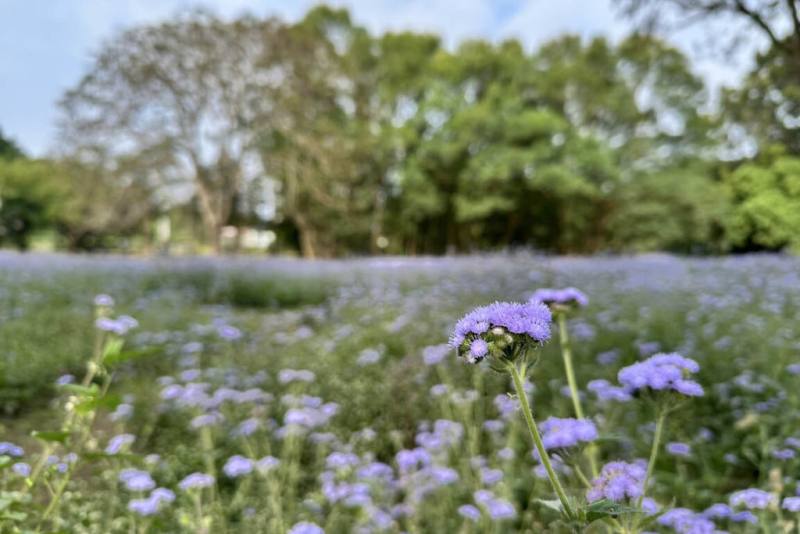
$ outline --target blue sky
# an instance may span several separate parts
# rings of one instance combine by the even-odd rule
[[[57,100],[64,91],[77,82],[90,63],[92,53],[117,30],[128,26],[167,18],[179,11],[203,5],[228,18],[247,11],[260,15],[277,15],[289,20],[296,20],[311,6],[319,2],[308,0],[0,0],[0,128],[32,155],[44,155],[53,145]],[[442,34],[448,44],[454,44],[465,38],[479,36],[494,39],[517,37],[531,47],[565,32],[590,36],[602,34],[617,39],[628,31],[628,23],[620,19],[611,7],[611,0],[335,0],[328,3],[349,7],[356,20],[376,32],[388,29],[414,29],[432,31]],[[715,85],[734,81],[744,66],[699,58],[691,46],[692,36],[701,30],[690,30],[674,40],[695,58],[697,68]]]

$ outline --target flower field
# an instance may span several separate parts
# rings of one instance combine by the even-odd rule
[[[665,255],[618,258],[567,258],[515,255],[304,262],[297,260],[227,259],[141,260],[124,258],[1,254],[0,273],[0,532],[139,533],[405,533],[680,532],[797,532],[800,515],[800,394],[800,260],[786,256],[758,255],[712,259],[686,259]]]

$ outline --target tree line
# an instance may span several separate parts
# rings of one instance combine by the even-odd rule
[[[713,95],[683,53],[652,32],[637,31],[618,42],[565,35],[528,52],[516,39],[495,43],[477,38],[448,49],[437,35],[414,32],[372,34],[354,22],[346,10],[319,6],[296,23],[247,16],[228,21],[202,11],[121,32],[99,48],[87,73],[60,100],[59,139],[54,155],[46,160],[29,159],[0,135],[0,242],[24,247],[35,229],[53,228],[63,246],[72,249],[112,248],[122,239],[152,235],[154,218],[166,215],[188,235],[219,251],[224,226],[271,229],[277,237],[275,248],[313,258],[375,253],[435,254],[526,247],[558,253],[581,253],[665,250],[696,254],[800,247],[800,61],[800,33],[778,34],[741,85]],[[737,0],[710,0],[702,17],[739,16],[758,31],[774,1],[737,12]],[[691,16],[702,2],[619,2],[627,15],[658,20],[658,9],[669,3],[676,14]],[[712,8],[729,2],[730,11]]]

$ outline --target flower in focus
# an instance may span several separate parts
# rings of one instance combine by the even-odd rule
[[[646,473],[646,462],[639,461],[631,463],[620,461],[615,461],[604,465],[598,477],[592,482],[592,486],[587,493],[587,501],[593,502],[603,499],[618,502],[628,499],[635,499],[643,495],[643,486]]]
[[[457,322],[450,343],[467,362],[476,363],[489,356],[512,361],[527,349],[539,346],[549,340],[551,313],[545,305],[535,302],[524,304],[504,302],[498,302],[477,308]]]

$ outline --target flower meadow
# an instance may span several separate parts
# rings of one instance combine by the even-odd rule
[[[646,533],[797,532],[800,519],[800,426],[798,422],[800,367],[800,260],[767,255],[691,260],[661,255],[625,258],[558,258],[511,254],[461,258],[377,259],[330,262],[242,259],[150,260],[0,255],[0,425],[0,532],[144,533],[148,532],[359,533],[464,533],[551,532]]]

